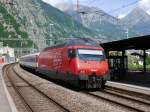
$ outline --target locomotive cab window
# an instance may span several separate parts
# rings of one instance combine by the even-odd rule
[[[74,58],[76,56],[76,52],[75,49],[68,49],[68,57],[70,58]]]
[[[104,51],[98,50],[94,50],[82,49],[78,49],[78,55],[79,59],[83,60],[92,61],[101,61],[105,60],[105,56],[103,52]]]

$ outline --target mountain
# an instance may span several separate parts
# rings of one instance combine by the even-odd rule
[[[56,41],[57,40],[62,40],[68,37],[84,37],[99,38],[103,42],[124,39],[127,35],[126,30],[128,29],[129,33],[129,37],[132,37],[141,35],[150,34],[150,16],[146,12],[139,8],[135,9],[124,18],[122,19],[118,19],[95,7],[80,6],[80,10],[82,13],[77,12],[75,5],[57,4],[58,8],[54,8],[54,7],[39,0],[14,0],[14,6],[10,6],[5,0],[0,0],[0,38],[27,38],[32,39],[25,44],[28,46],[33,46],[32,41],[41,49],[54,43],[50,40]],[[14,47],[19,47],[20,45],[15,46],[15,42],[5,42],[5,45],[9,44]],[[89,12],[88,14],[82,12]]]
[[[21,47],[21,43],[23,47],[24,44],[27,48],[30,47],[31,47],[32,43],[32,41],[30,39],[23,43],[22,44],[20,40],[19,44],[17,41],[19,41],[19,38],[17,37],[21,37],[22,39],[26,39],[28,38],[28,34],[23,30],[21,29],[22,25],[18,23],[16,19],[10,14],[9,13],[4,7],[3,4],[0,3],[0,41],[1,45],[5,46],[9,45],[11,47],[15,47],[13,48],[19,47],[17,48]],[[10,40],[11,39],[13,40]]]
[[[96,33],[85,27],[84,26],[73,19],[67,14],[63,12],[58,9],[53,7],[50,5],[43,2],[41,1],[43,0],[13,0],[14,2],[14,6],[10,6],[7,2],[6,0],[0,0],[1,3],[5,10],[7,10],[8,14],[12,16],[16,22],[14,25],[15,25],[19,24],[18,29],[20,29],[22,31],[21,35],[26,35],[25,34],[38,46],[39,49],[45,48],[44,47],[48,46],[53,42],[50,40],[62,39],[68,37],[90,37],[94,38],[95,37],[103,38],[105,37],[100,34]],[[23,33],[23,32],[27,32],[24,34]],[[22,39],[23,36],[21,36]]]
[[[127,16],[121,19],[121,22],[129,28],[129,30],[136,31],[137,33],[137,35],[135,36],[148,35],[150,34],[150,15],[147,13],[142,9],[138,7],[136,8],[130,12]]]
[[[80,12],[86,12],[81,14],[77,13],[76,6],[74,5],[69,6],[69,4],[58,4],[57,7],[61,10],[65,12],[71,16],[77,21],[93,31],[101,34],[108,38],[106,39],[109,41],[123,39],[127,37],[127,29],[129,37],[133,37],[137,36],[148,35],[150,34],[150,15],[148,14],[142,9],[138,7],[137,7],[131,11],[128,15],[121,19],[119,19],[108,14],[102,10],[99,9],[94,7],[80,6]],[[86,13],[87,12],[89,13]]]
[[[82,24],[86,27],[97,33],[104,35],[106,37],[108,41],[117,40],[118,40],[126,38],[126,28],[125,28],[120,20],[108,14],[102,10],[99,9],[95,7],[80,6],[80,11],[78,12],[86,12],[84,13],[77,13],[75,5],[65,4],[57,4],[57,6],[56,7],[70,15],[75,20]],[[136,32],[132,31],[132,35]]]
[[[38,0],[41,8],[42,8],[44,12],[51,21],[52,24],[54,24],[54,28],[56,29],[53,29],[59,33],[53,35],[56,35],[54,36],[71,37],[95,37],[96,35],[96,33],[92,32],[92,31],[85,27],[81,24],[75,21],[67,14],[66,14],[55,8],[39,0]],[[59,32],[60,31],[62,32]]]
[[[90,7],[82,5],[80,5],[79,11],[77,11],[76,6],[76,5],[69,4],[65,3],[60,3],[62,4],[57,4],[56,7],[61,10],[61,11],[66,12],[72,16],[77,16],[78,14],[78,17],[80,17],[84,15],[84,14],[78,13],[81,12],[85,12],[85,16],[86,15],[91,16],[92,15],[93,16],[97,16],[95,15],[99,16],[99,20],[101,16],[102,18],[103,16],[107,17],[106,21],[111,23],[116,24],[120,23],[117,18],[114,17],[108,14],[102,10],[98,9],[100,8],[94,7]],[[77,14],[75,15],[71,15],[72,13],[75,14]],[[77,20],[77,21],[82,22],[81,20]]]

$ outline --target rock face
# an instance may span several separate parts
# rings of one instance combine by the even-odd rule
[[[2,4],[0,4],[0,41],[3,45],[4,46],[10,45],[8,46],[16,48],[17,47],[21,48],[20,47],[25,45],[27,49],[28,48],[31,47],[32,41],[29,39],[28,38],[28,34],[23,30],[22,30],[21,26],[22,28],[21,24],[18,23],[16,19],[15,19],[13,15],[10,14]],[[20,37],[23,39],[27,39],[29,40],[25,41],[22,44],[20,40],[19,42]]]
[[[90,29],[95,32],[99,33],[105,36],[107,40],[107,41],[118,40],[125,38],[126,38],[126,34],[125,31],[126,33],[125,29],[126,30],[122,24],[120,20],[110,15],[99,9],[95,7],[80,6],[80,11],[78,12],[86,12],[84,13],[74,13],[78,11],[76,11],[76,7],[74,4],[74,7],[70,6],[70,7],[65,4],[58,4],[57,7],[61,10],[67,13],[72,16],[75,20],[82,24],[86,27]],[[64,6],[68,6],[66,7],[64,9]],[[80,18],[81,19],[76,19],[76,18]],[[86,13],[87,12],[89,13]]]
[[[93,7],[80,6],[80,11],[83,12],[90,12],[89,14],[83,13],[78,13],[75,6],[76,5],[58,4],[59,9],[55,8],[50,5],[45,3],[40,0],[13,0],[14,1],[14,5],[12,6],[8,4],[11,0],[0,0],[1,4],[1,6],[6,8],[9,16],[10,15],[13,20],[12,22],[16,21],[15,24],[8,24],[7,19],[6,17],[5,19],[7,20],[3,20],[5,21],[2,25],[3,27],[0,26],[0,31],[3,31],[0,36],[7,37],[13,37],[18,38],[18,36],[22,38],[28,38],[28,37],[37,45],[39,49],[41,49],[54,43],[52,43],[52,42],[60,40],[67,37],[87,37],[98,38],[103,42],[117,40],[126,38],[127,34],[126,33],[127,28],[129,32],[129,37],[132,37],[142,35],[150,34],[150,16],[145,12],[142,9],[138,8],[135,9],[124,18],[120,19],[118,19],[112,16],[97,8]],[[1,12],[0,14],[0,18],[3,18],[3,14]],[[9,33],[4,33],[4,29],[8,32]],[[29,46],[31,46],[31,42],[29,42]]]
[[[11,1],[7,1],[6,3],[6,0],[0,0],[0,1],[5,7],[6,10],[7,8],[8,13],[12,15],[15,20],[16,20],[19,25],[20,23],[20,29],[25,32],[27,32],[29,38],[34,41],[35,44],[40,48],[41,48],[45,47],[46,43],[45,45],[44,38],[44,33],[43,29],[38,26],[39,25],[43,26],[42,25],[46,22],[46,19],[42,16],[40,15],[43,15],[43,12],[36,7],[37,5],[33,2],[30,0],[14,0],[14,6],[12,6],[8,3],[11,3]],[[36,14],[37,13],[39,14]],[[39,21],[40,20],[42,21]]]
[[[138,34],[138,36],[143,35],[149,35],[150,33],[150,15],[147,14],[149,13],[147,13],[142,9],[138,7],[136,8],[129,13],[126,17],[121,20],[122,23],[126,25],[127,28],[128,26],[129,30],[133,30],[137,32]]]
[[[80,12],[86,12],[82,14],[76,13],[76,6],[69,6],[69,4],[58,4],[57,7],[61,10],[67,13],[73,17],[74,19],[80,23],[81,23],[86,27],[90,29],[95,32],[97,32],[105,36],[106,36],[108,41],[114,40],[123,39],[127,37],[127,35],[126,33],[128,28],[129,37],[139,36],[144,35],[150,34],[150,15],[148,15],[145,11],[140,8],[136,8],[128,14],[125,18],[119,19],[112,16],[99,9],[94,7],[80,6]],[[86,13],[87,11],[88,13],[88,14]]]
[[[12,0],[4,0],[0,0],[0,1],[11,15],[14,17],[17,22],[17,23],[21,25],[20,28],[22,31],[27,32],[29,38],[33,40],[36,45],[41,49],[45,47],[50,45],[51,42],[52,44],[51,40],[54,41],[57,39],[59,39],[69,37],[102,37],[100,34],[98,35],[92,31],[87,28],[86,28],[81,24],[73,20],[69,15],[64,13],[57,9],[43,2],[41,1],[43,0],[13,0],[15,5],[11,6],[8,3]]]

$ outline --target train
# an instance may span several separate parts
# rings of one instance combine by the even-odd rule
[[[5,56],[0,56],[0,64],[5,64],[6,62]]]
[[[32,54],[31,54],[23,56],[19,59],[19,63],[21,67],[24,67],[29,68],[33,70],[36,70],[38,66],[38,59],[39,53],[34,53]]]
[[[68,39],[61,44],[56,45],[51,47],[48,47],[44,49],[39,53],[28,55],[21,57],[19,62],[20,66],[34,69],[35,71],[47,76],[52,79],[57,80],[65,81],[66,82],[80,88],[93,89],[100,89],[105,87],[106,82],[109,78],[109,73],[108,60],[107,60],[105,55],[104,50],[97,41],[94,40],[89,38],[75,38],[73,39]]]

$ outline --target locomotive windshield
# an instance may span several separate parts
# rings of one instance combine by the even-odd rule
[[[94,50],[82,49],[78,49],[78,55],[79,59],[87,61],[103,61],[105,59],[105,55],[104,55],[103,51],[98,50]]]

